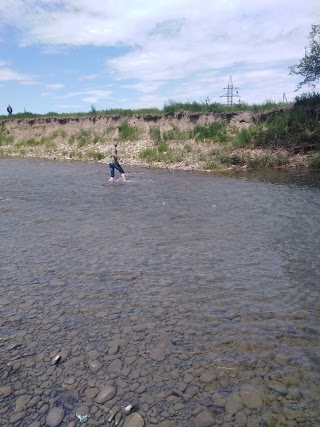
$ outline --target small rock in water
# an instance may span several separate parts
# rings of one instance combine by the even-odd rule
[[[127,417],[123,426],[124,427],[144,427],[144,420],[141,416],[141,415],[137,413],[133,413]]]
[[[46,425],[49,427],[56,427],[60,425],[63,420],[64,416],[64,411],[63,409],[58,407],[54,407],[49,413],[46,418]]]
[[[204,411],[200,413],[195,417],[194,422],[196,427],[210,427],[214,425],[214,420],[210,413],[206,411]]]
[[[95,400],[97,403],[104,403],[113,398],[116,394],[116,389],[114,386],[110,385],[105,385],[100,391],[96,397]]]
[[[95,360],[89,362],[89,367],[90,371],[94,373],[100,370],[102,366],[102,365],[99,361]]]
[[[250,409],[260,409],[263,405],[263,398],[259,389],[256,387],[252,385],[248,384],[244,384],[243,386],[242,384],[240,391],[240,395],[246,407]]]

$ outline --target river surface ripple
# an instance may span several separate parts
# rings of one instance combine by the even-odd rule
[[[102,164],[68,163],[21,159],[0,159],[0,278],[1,290],[0,313],[0,426],[46,425],[47,415],[61,417],[63,426],[79,425],[79,406],[82,411],[82,425],[105,425],[107,417],[105,406],[124,406],[134,401],[145,425],[195,427],[224,426],[320,426],[319,268],[320,264],[319,224],[320,186],[319,173],[290,176],[284,172],[262,176],[228,177],[207,174],[128,168],[127,183],[108,183],[108,167]],[[116,388],[116,395],[103,404],[96,397],[106,383]],[[57,354],[61,356],[60,364],[51,361]]]

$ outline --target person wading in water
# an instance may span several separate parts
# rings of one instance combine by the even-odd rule
[[[115,171],[113,170],[117,169],[120,172],[121,176],[123,182],[127,181],[126,180],[125,174],[123,169],[119,163],[119,159],[120,160],[117,147],[119,143],[119,140],[115,139],[113,139],[113,145],[110,150],[110,161],[109,165],[110,171],[111,177],[110,175],[109,181],[112,182],[114,181],[114,175]]]

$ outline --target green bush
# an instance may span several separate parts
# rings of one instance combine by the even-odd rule
[[[219,159],[217,158],[212,158],[206,162],[204,168],[206,169],[213,170],[218,169],[221,165],[221,163]]]
[[[5,130],[1,127],[0,130],[0,146],[3,145],[8,145],[12,144],[13,140],[13,136],[9,134],[9,132]]]
[[[320,123],[307,111],[301,108],[296,108],[290,111],[283,111],[266,121],[266,128],[262,130],[256,135],[255,142],[255,147],[269,148],[273,149],[278,148],[284,148],[295,153],[300,152],[305,152],[320,148]]]
[[[307,159],[307,160],[309,168],[311,169],[315,169],[316,170],[320,169],[320,154],[316,154],[311,156]]]
[[[243,155],[235,153],[219,152],[213,152],[211,157],[208,161],[209,163],[213,161],[215,163],[221,165],[231,166],[232,165],[238,165],[240,166],[245,164],[246,163],[246,159]]]
[[[221,135],[226,135],[226,126],[225,122],[219,121],[215,121],[206,126],[202,125],[196,125],[194,129],[193,134],[194,138],[198,141],[213,140],[220,140],[225,138]]]
[[[166,143],[162,142],[158,146],[146,148],[140,152],[139,157],[143,160],[149,163],[154,162],[160,162],[169,164],[170,163],[182,162],[185,154],[184,150],[176,150],[169,147]]]
[[[253,158],[249,158],[247,162],[249,167],[253,169],[259,169],[269,167],[277,167],[282,166],[286,164],[288,160],[286,156],[284,156],[276,154],[267,154]]]
[[[15,147],[19,148],[23,146],[34,147],[41,145],[42,145],[42,141],[41,140],[37,140],[33,138],[32,138],[25,140],[21,141],[15,145],[17,146]]]
[[[76,138],[78,142],[78,147],[81,148],[89,144],[90,142],[91,133],[93,133],[90,130],[82,129],[77,133]]]
[[[193,137],[193,131],[191,130],[180,130],[177,126],[173,126],[172,129],[163,132],[163,140],[166,141],[185,141]]]
[[[128,122],[124,122],[118,126],[119,134],[119,138],[121,141],[132,140],[130,141],[137,140],[139,137],[139,133],[137,127],[129,125]]]
[[[69,158],[72,159],[82,159],[83,157],[83,153],[80,151],[73,151],[69,152]]]
[[[294,103],[298,106],[307,106],[320,105],[320,93],[313,92],[311,93],[304,93],[299,96],[298,95],[295,99],[296,102]]]
[[[53,131],[48,135],[53,139],[55,139],[60,136],[60,137],[65,138],[66,138],[67,133],[66,132],[64,129],[61,129]]]
[[[95,160],[103,160],[101,159],[105,158],[105,154],[97,151],[88,151],[86,154],[88,159],[89,158]]]
[[[150,138],[157,144],[159,144],[161,141],[161,133],[160,128],[156,126],[151,126],[149,130]]]
[[[162,142],[158,145],[157,149],[159,153],[163,153],[168,151],[169,149],[168,145],[164,142]]]
[[[241,148],[251,148],[253,147],[255,143],[255,139],[259,131],[258,131],[257,127],[253,126],[249,128],[243,128],[239,131],[238,131],[234,137],[233,141],[233,145],[234,145]]]

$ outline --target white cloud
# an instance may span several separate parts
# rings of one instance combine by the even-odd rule
[[[61,89],[65,87],[65,85],[61,83],[55,83],[51,84],[48,84],[44,86],[48,89],[55,90]]]
[[[77,104],[56,104],[55,106],[54,104],[54,109],[62,110],[67,111],[71,110],[76,111],[81,111],[81,108],[83,108],[83,105]]]
[[[78,97],[83,101],[89,103],[97,103],[101,101],[106,100],[111,96],[112,92],[110,91],[102,90],[88,89],[88,90],[76,92],[67,92],[63,95],[58,96],[54,96],[55,99],[66,99],[71,98]]]
[[[9,68],[0,68],[0,81],[16,81],[22,84],[36,84],[36,83],[33,78],[29,76],[15,71]]]
[[[16,28],[20,46],[40,46],[47,52],[58,52],[67,48],[87,46],[106,47],[105,70],[117,86],[138,92],[135,98],[147,103],[169,98],[190,99],[202,99],[209,95],[218,99],[231,73],[243,93],[255,94],[259,101],[266,98],[268,91],[282,94],[284,90],[293,92],[296,79],[289,76],[288,66],[296,63],[304,55],[304,48],[308,43],[307,36],[313,23],[319,22],[320,12],[318,0],[246,0],[158,0],[154,2],[147,0],[76,0],[9,0],[0,4],[0,31],[8,25]],[[85,102],[95,103],[110,98],[110,91],[76,90],[66,92],[61,98],[81,97]],[[101,75],[101,70],[83,75],[78,81],[97,80]],[[110,47],[115,48],[110,55]]]

